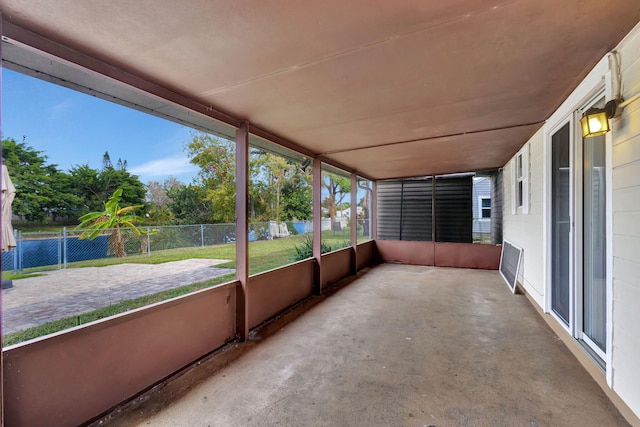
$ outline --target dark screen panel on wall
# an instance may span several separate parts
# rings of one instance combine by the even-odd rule
[[[377,238],[383,240],[400,240],[400,234],[402,214],[402,180],[390,180],[388,181],[382,181],[378,182],[377,191]]]
[[[436,214],[436,242],[451,242],[470,243],[473,241],[472,228],[473,222],[472,202],[473,180],[472,176],[466,176],[462,177],[437,177],[436,182],[435,210]]]
[[[431,241],[432,220],[432,202],[431,197],[432,189],[431,178],[426,179],[406,180],[391,180],[378,182],[377,200],[378,204],[378,223],[377,238],[384,240]]]
[[[421,180],[403,180],[402,233],[400,240],[417,241],[432,241],[432,179],[423,179]]]
[[[433,205],[432,194],[433,189],[432,178],[379,181],[377,197],[378,205],[378,240],[432,241],[432,209]],[[436,177],[435,223],[436,239],[440,242],[455,242],[472,243],[473,234],[472,199],[473,183],[473,178],[471,174],[466,176],[444,177]]]

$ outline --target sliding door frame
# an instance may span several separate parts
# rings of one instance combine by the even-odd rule
[[[583,151],[579,120],[584,109],[603,96],[608,100],[612,98],[611,77],[606,56],[596,66],[544,125],[544,135],[543,220],[544,234],[543,238],[545,291],[544,311],[554,317],[558,322],[572,337],[583,340],[582,327],[582,284],[583,196],[582,192],[583,168]],[[571,193],[570,210],[571,214],[570,269],[570,324],[566,325],[552,310],[552,269],[551,248],[553,243],[551,234],[552,220],[551,137],[567,122],[571,123],[570,143],[571,149]],[[605,148],[606,166],[606,288],[606,352],[602,354],[605,365],[607,384],[612,387],[613,373],[612,369],[613,301],[613,260],[612,239],[613,235],[612,218],[612,137],[610,131],[606,136]]]

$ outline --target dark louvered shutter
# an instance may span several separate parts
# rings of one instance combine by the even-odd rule
[[[379,181],[377,188],[378,239],[385,240],[432,241],[432,194],[433,186],[431,178]],[[435,203],[436,211],[435,220],[437,241],[444,242],[472,242],[472,176],[458,177],[437,177],[436,182],[436,199]]]
[[[407,180],[403,181],[402,223],[401,236],[400,240],[417,241],[431,241],[432,237],[432,179],[422,179],[420,180]]]
[[[377,185],[377,238],[383,240],[400,240],[400,235],[402,215],[402,180],[389,180],[387,181],[379,181]]]
[[[437,177],[436,182],[435,208],[436,212],[435,220],[436,222],[436,241],[441,242],[449,242],[472,243],[472,189],[473,185],[471,176],[464,177]]]
[[[377,195],[378,211],[378,223],[377,238],[383,240],[431,241],[432,235],[432,188],[431,179],[421,179],[417,180],[397,180],[379,181]]]

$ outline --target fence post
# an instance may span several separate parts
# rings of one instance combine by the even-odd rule
[[[204,225],[202,224],[200,224],[201,243],[201,247],[204,248],[205,244],[204,243]]]
[[[62,255],[63,247],[62,240],[63,236],[63,232],[58,231],[58,269],[61,269],[62,267],[63,253]]]
[[[18,234],[18,230],[14,230],[14,238],[16,242],[16,247],[13,252],[13,272],[16,273],[18,269],[18,255],[19,251],[18,244],[19,246]]]
[[[67,226],[63,227],[63,259],[64,269],[67,269],[68,261],[68,239]]]
[[[18,271],[22,273],[23,267],[23,258],[24,254],[23,241],[22,231],[18,231],[20,232],[18,234],[20,243],[19,248],[19,252]]]
[[[148,257],[152,256],[151,255],[150,235],[150,228],[148,225],[147,230],[147,249]]]

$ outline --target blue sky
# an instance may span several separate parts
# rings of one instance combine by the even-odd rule
[[[190,128],[60,86],[2,68],[2,137],[22,141],[24,135],[26,144],[48,156],[48,163],[57,164],[59,169],[66,171],[73,166],[86,164],[95,169],[101,169],[104,151],[108,151],[113,164],[120,158],[128,161],[128,170],[139,177],[144,184],[150,181],[163,181],[169,177],[174,177],[186,184],[197,174],[198,168],[191,164],[182,147],[190,140]],[[358,190],[358,202],[364,195],[364,190]],[[323,189],[323,198],[329,194]]]
[[[57,164],[60,169],[65,171],[74,166],[88,164],[91,168],[101,169],[103,153],[108,150],[114,166],[118,158],[128,161],[128,170],[139,177],[144,184],[151,180],[162,181],[171,175],[188,184],[197,172],[197,168],[189,163],[182,146],[189,140],[191,130],[187,127],[47,82],[8,70],[2,69],[2,138],[14,138],[18,143],[26,136],[25,143],[48,156],[48,162]]]

